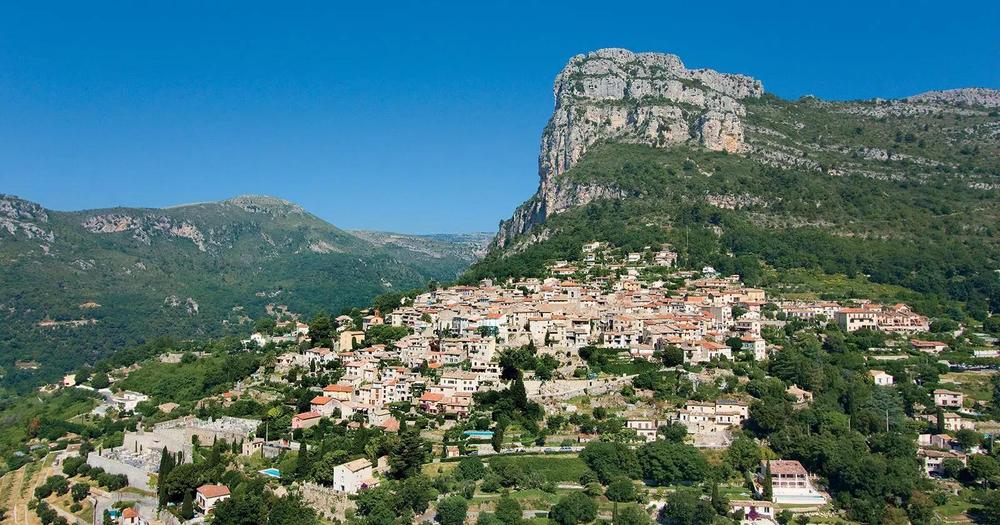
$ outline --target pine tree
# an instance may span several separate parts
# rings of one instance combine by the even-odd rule
[[[425,459],[425,452],[424,443],[417,430],[408,430],[404,433],[401,433],[399,444],[394,452],[390,457],[390,474],[396,479],[403,479],[419,473],[422,465]]]
[[[190,491],[185,491],[185,492],[181,509],[181,517],[186,520],[192,519],[194,515],[193,506],[192,496]]]

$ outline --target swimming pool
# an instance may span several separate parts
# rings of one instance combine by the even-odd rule
[[[275,478],[280,478],[280,470],[276,468],[269,468],[258,471],[259,473]]]
[[[464,432],[464,435],[471,438],[482,439],[491,439],[494,434],[492,431],[485,431],[469,430]]]

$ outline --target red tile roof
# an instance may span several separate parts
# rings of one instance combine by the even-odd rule
[[[204,497],[209,498],[213,498],[230,495],[230,491],[229,488],[223,485],[203,485],[197,488],[197,492],[201,494]]]

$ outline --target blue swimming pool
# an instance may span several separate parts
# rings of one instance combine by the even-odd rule
[[[275,478],[280,478],[280,470],[276,468],[269,468],[258,471],[259,473]]]
[[[494,433],[491,431],[483,431],[469,430],[464,432],[464,435],[471,438],[482,439],[491,439]]]

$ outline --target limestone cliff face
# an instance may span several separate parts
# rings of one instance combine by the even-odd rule
[[[635,53],[622,49],[603,49],[587,54],[573,57],[556,78],[554,85],[555,110],[542,136],[539,164],[540,185],[538,193],[516,210],[512,218],[501,223],[496,243],[503,248],[514,237],[551,215],[596,199],[621,196],[619,191],[613,188],[580,184],[559,176],[572,168],[593,144],[605,141],[628,142],[660,147],[690,142],[712,150],[738,152],[744,149],[743,99],[762,96],[762,83],[746,76],[726,74],[704,69],[688,70],[676,55],[655,53]]]

